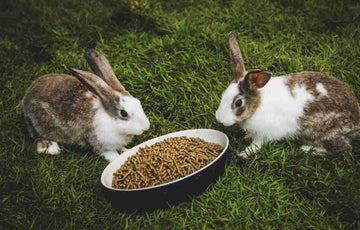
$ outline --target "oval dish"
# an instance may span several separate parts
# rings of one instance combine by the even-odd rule
[[[164,207],[164,208],[169,204],[175,204],[187,200],[189,197],[199,195],[224,172],[226,153],[229,143],[228,137],[223,133],[219,131],[210,129],[194,129],[170,133],[144,142],[130,149],[123,153],[116,159],[110,163],[104,170],[101,176],[101,183],[107,190],[107,194],[111,201],[114,208],[122,210],[144,209],[145,210],[154,209]],[[219,144],[223,147],[223,150],[216,159],[207,165],[193,173],[176,180],[166,183],[160,185],[136,189],[117,189],[112,187],[112,183],[113,175],[129,157],[135,155],[140,147],[150,146],[165,139],[172,137],[181,137],[179,136],[194,137],[198,137],[208,142]]]

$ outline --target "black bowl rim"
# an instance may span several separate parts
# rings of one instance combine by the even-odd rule
[[[184,180],[193,176],[199,173],[212,165],[217,161],[224,155],[228,148],[229,144],[229,139],[226,134],[218,130],[212,129],[190,129],[186,130],[183,130],[170,133],[160,136],[154,138],[143,142],[138,145],[137,145],[132,148],[135,148],[144,143],[152,140],[158,138],[169,135],[171,135],[186,131],[209,131],[213,132],[214,131],[218,132],[225,137],[225,145],[221,153],[211,162],[205,166],[194,172],[190,174],[175,180],[162,184],[143,188],[131,189],[118,189],[104,185],[102,181],[103,173],[104,173],[107,166],[105,168],[100,178],[102,185],[106,188],[113,191],[126,192],[135,192],[149,190],[161,188]],[[112,164],[110,162],[108,165]]]

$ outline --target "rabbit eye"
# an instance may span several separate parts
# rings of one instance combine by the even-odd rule
[[[122,109],[121,111],[120,109],[120,113],[121,117],[126,118],[128,117],[128,113],[124,110]]]
[[[239,99],[235,102],[235,106],[237,107],[241,107],[242,105],[242,101],[243,100]]]

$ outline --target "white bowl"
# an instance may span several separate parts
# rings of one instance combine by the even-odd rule
[[[159,195],[165,191],[166,195],[170,195],[166,188],[171,187],[170,185],[178,183],[178,186],[187,186],[190,181],[191,186],[195,186],[191,182],[192,178],[199,178],[196,175],[203,171],[211,171],[211,177],[222,173],[224,169],[225,161],[223,156],[227,149],[229,144],[228,137],[223,133],[219,131],[210,129],[191,129],[193,130],[188,130],[171,133],[144,142],[132,148],[121,154],[118,158],[111,162],[109,164],[104,170],[101,176],[101,184],[107,189],[112,192],[112,196],[126,196],[132,193],[132,195],[125,199],[120,199],[119,203],[123,203],[132,199],[138,200],[142,196],[147,196],[153,194],[148,198],[157,199],[153,197],[154,191],[159,191]],[[207,165],[191,174],[170,182],[163,184],[144,188],[134,189],[117,189],[112,187],[113,174],[125,163],[128,158],[136,154],[140,147],[150,146],[165,139],[172,137],[182,137],[180,136],[193,137],[197,137],[209,142],[219,144],[223,147],[223,150],[216,159]],[[166,202],[170,200],[163,197],[162,201]],[[221,164],[214,164],[222,158]],[[209,185],[209,184],[201,185],[202,188]],[[213,170],[221,172],[214,174]],[[215,168],[211,170],[206,169],[211,167]],[[209,183],[214,180],[209,180]],[[158,198],[158,195],[154,196]],[[146,192],[151,191],[151,193]]]

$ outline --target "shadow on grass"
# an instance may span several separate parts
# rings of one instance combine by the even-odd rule
[[[121,31],[122,30],[135,30],[141,32],[147,32],[154,33],[161,36],[162,36],[169,33],[165,30],[161,30],[159,24],[157,24],[154,20],[150,18],[145,15],[140,15],[136,13],[133,12],[127,4],[121,4],[120,7],[116,11],[111,18],[114,22],[115,28],[116,26],[115,30]]]
[[[358,14],[360,7],[359,1],[355,0],[337,1],[327,1],[323,0],[307,1],[285,0],[273,0],[272,2],[276,3],[279,6],[284,9],[287,13],[292,15],[297,14],[302,14],[306,28],[310,31],[316,32],[318,33],[339,31],[350,24],[357,24],[360,19],[360,15]]]
[[[20,0],[6,0],[1,2],[0,19],[2,22],[0,29],[0,36],[11,41],[20,49],[17,53],[10,49],[4,50],[7,56],[15,58],[16,63],[20,64],[27,62],[50,64],[56,50],[62,47],[72,47],[76,42],[80,48],[94,48],[98,42],[104,38],[108,39],[116,35],[125,33],[132,30],[143,32],[152,32],[161,36],[166,34],[153,19],[134,13],[130,8],[128,4],[120,2],[112,3],[113,7],[111,13],[102,6],[111,3],[98,3],[99,8],[93,9],[90,3],[85,5],[75,4],[69,0],[65,1],[60,4],[54,1],[42,2],[43,3]]]

